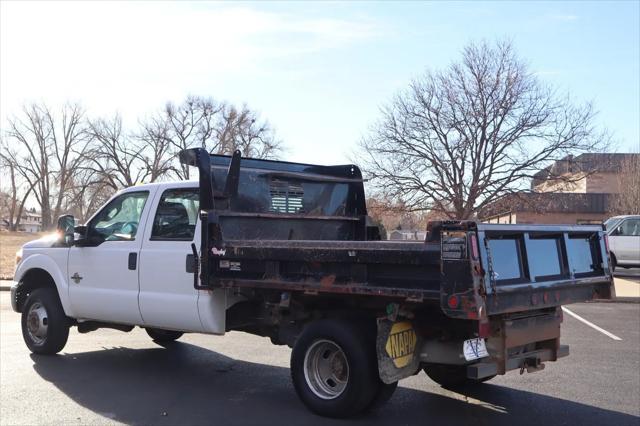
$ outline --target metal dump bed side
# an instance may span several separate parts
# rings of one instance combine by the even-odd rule
[[[564,225],[474,224],[468,225],[451,223],[443,225],[443,291],[441,299],[443,309],[447,315],[457,318],[478,319],[492,315],[541,309],[567,304],[602,299],[610,299],[615,296],[606,243],[606,237],[602,226]],[[464,256],[446,256],[452,249],[446,247],[465,246]],[[468,258],[471,263],[471,269],[460,267]],[[463,282],[473,283],[473,287],[464,287]]]
[[[403,242],[381,241],[377,226],[370,225],[367,215],[362,175],[355,165],[325,166],[241,158],[238,151],[232,157],[212,155],[201,149],[192,149],[181,152],[181,161],[199,168],[201,222],[200,273],[194,284],[199,289],[246,287],[261,289],[294,290],[309,293],[325,293],[373,295],[416,301],[431,300],[437,302],[440,294],[440,245],[436,242]],[[198,257],[198,248],[194,247],[194,257]]]

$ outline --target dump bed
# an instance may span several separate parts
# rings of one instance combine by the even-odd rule
[[[199,168],[202,230],[197,288],[242,288],[273,289],[319,294],[325,293],[370,295],[415,303],[438,303],[447,315],[458,318],[477,319],[489,315],[535,309],[612,296],[612,281],[602,226],[490,225],[467,221],[435,222],[431,224],[426,241],[409,242],[381,241],[378,228],[370,223],[367,216],[362,177],[357,166],[323,166],[241,158],[238,152],[233,157],[210,155],[200,148],[181,152],[181,161]]]

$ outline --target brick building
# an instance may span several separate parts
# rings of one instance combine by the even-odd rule
[[[620,192],[619,177],[623,163],[633,157],[639,158],[640,154],[589,153],[573,157],[569,156],[559,161],[535,174],[531,183],[531,191],[508,195],[502,199],[487,206],[478,214],[480,221],[492,223],[506,223],[577,224],[600,223],[611,215],[611,208],[616,194]]]

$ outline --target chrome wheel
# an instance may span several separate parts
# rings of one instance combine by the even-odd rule
[[[309,347],[305,355],[304,362],[304,374],[307,384],[314,394],[320,398],[325,399],[334,399],[340,396],[345,390],[349,377],[349,366],[345,355],[342,349],[334,342],[327,340],[318,340]]]
[[[37,346],[44,343],[47,337],[48,323],[48,315],[44,306],[40,302],[35,302],[30,307],[27,316],[27,331],[29,336]]]

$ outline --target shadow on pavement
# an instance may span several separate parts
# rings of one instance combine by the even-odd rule
[[[640,268],[631,268],[617,267],[614,273],[614,277],[618,277],[637,282],[640,281]]]
[[[82,406],[108,418],[128,424],[176,425],[217,424],[252,424],[299,425],[347,423],[343,420],[330,420],[313,415],[300,403],[291,384],[288,369],[236,360],[197,346],[178,342],[166,348],[135,349],[119,348],[49,357],[31,355],[36,372]],[[399,387],[390,402],[378,410],[361,417],[349,420],[348,424],[387,425],[423,424],[524,425],[588,424],[639,425],[637,417],[561,399],[489,384],[467,391],[467,395],[483,402],[479,404],[441,395]]]

